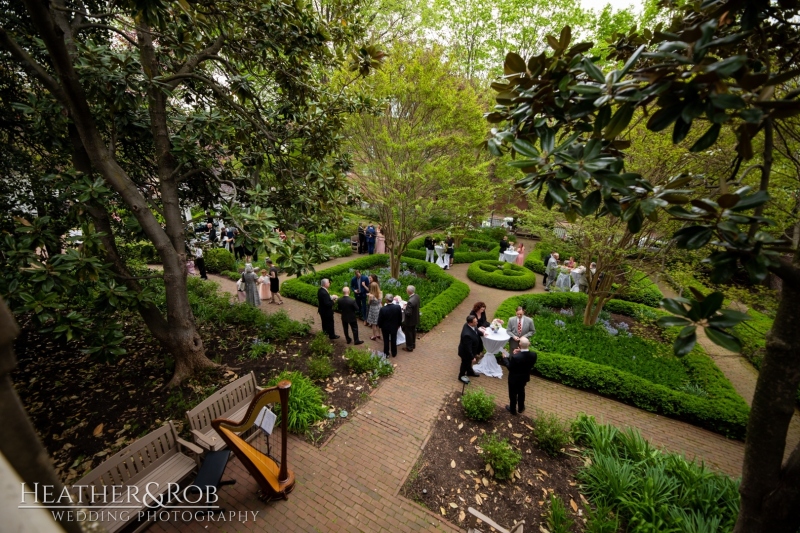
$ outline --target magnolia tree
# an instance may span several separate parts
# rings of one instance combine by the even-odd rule
[[[736,532],[796,532],[800,522],[800,444],[783,461],[789,422],[795,411],[795,395],[800,383],[800,328],[795,327],[800,311],[800,253],[762,229],[774,223],[762,215],[770,200],[775,125],[800,113],[799,91],[794,82],[800,74],[798,58],[800,2],[789,0],[778,1],[710,0],[686,4],[666,27],[630,33],[618,41],[609,59],[620,61],[620,67],[606,72],[598,66],[596,58],[585,55],[593,43],[572,44],[569,26],[557,37],[546,37],[552,51],[524,60],[513,52],[506,57],[503,80],[494,84],[498,104],[487,120],[498,125],[487,142],[488,149],[496,155],[511,151],[525,175],[517,183],[528,192],[541,192],[546,206],[558,208],[569,220],[590,216],[617,217],[633,235],[641,231],[645,221],[667,217],[680,221],[683,226],[672,236],[679,249],[706,249],[713,282],[723,282],[742,269],[755,281],[762,281],[770,272],[783,280],[783,290],[754,395],[748,425]],[[690,147],[691,152],[705,151],[715,145],[724,124],[736,131],[736,160],[740,162],[756,157],[754,146],[760,146],[759,187],[732,187],[741,166],[737,164],[711,188],[691,175],[679,175],[658,186],[639,174],[626,172],[623,155],[629,143],[618,138],[629,126],[637,108],[647,113],[649,130],[671,129],[674,144],[686,139],[693,127],[703,130]],[[662,325],[683,327],[675,343],[676,354],[686,354],[696,342],[696,329],[701,326],[712,341],[738,352],[741,343],[727,330],[748,317],[723,307],[723,293],[701,294],[693,291],[692,298],[663,300],[663,306],[675,316],[659,320]]]

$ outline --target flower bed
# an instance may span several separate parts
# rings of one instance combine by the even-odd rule
[[[471,280],[481,285],[508,290],[526,290],[535,286],[536,281],[536,277],[533,271],[518,265],[492,259],[473,262],[470,266],[467,272],[467,277]]]
[[[398,293],[405,299],[405,286],[412,283],[416,288],[421,300],[420,323],[417,329],[424,332],[429,331],[469,295],[469,286],[451,276],[434,264],[410,258],[402,258],[408,269],[408,274],[395,281],[388,277],[388,256],[383,254],[375,254],[303,276],[285,281],[281,287],[281,295],[318,306],[317,293],[321,278],[332,279],[331,294],[340,294],[343,286],[348,285],[355,269],[377,273],[383,293]]]
[[[471,263],[475,261],[489,259],[496,259],[499,255],[499,242],[482,239],[464,238],[459,246],[454,249],[454,263]],[[425,237],[420,237],[410,242],[406,251],[403,256],[421,260],[425,260],[426,252],[424,245]],[[436,243],[443,241],[446,237],[443,235],[432,235]]]
[[[587,297],[579,292],[515,296],[502,303],[494,315],[500,318],[512,317],[518,305],[539,313],[534,319],[537,333],[532,337],[533,346],[539,355],[535,371],[541,376],[573,387],[593,391],[646,410],[677,418],[733,438],[743,439],[750,409],[717,367],[698,345],[686,356],[678,359],[671,354],[671,343],[680,328],[660,329],[653,322],[665,313],[640,304],[616,300],[609,301],[598,325],[588,328],[582,325],[580,313],[568,313],[571,308],[585,306]],[[636,319],[633,325],[646,324],[648,331],[656,330],[666,343],[639,337],[626,321],[612,319],[611,313]],[[559,309],[565,312],[541,312],[544,308]]]

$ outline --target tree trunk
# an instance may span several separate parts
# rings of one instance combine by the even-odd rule
[[[611,297],[611,287],[614,277],[608,273],[602,276],[599,267],[593,277],[588,269],[586,274],[589,278],[586,309],[585,307],[583,322],[585,326],[591,326],[595,324],[599,315],[605,304]]]
[[[795,533],[800,525],[800,446],[794,449],[786,464],[782,466],[789,423],[795,411],[796,393],[800,384],[800,357],[797,350],[800,345],[800,330],[796,323],[800,310],[800,292],[789,283],[784,283],[782,296],[772,330],[767,335],[766,352],[758,378],[748,423],[742,481],[740,488],[741,500],[740,509],[734,533]]]

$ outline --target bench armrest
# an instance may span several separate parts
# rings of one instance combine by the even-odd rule
[[[212,440],[204,434],[197,430],[192,429],[191,432],[198,444],[202,447],[213,451],[215,447],[219,445],[221,439]]]
[[[187,441],[179,437],[175,440],[182,446],[200,456],[204,451],[201,447],[193,443]]]

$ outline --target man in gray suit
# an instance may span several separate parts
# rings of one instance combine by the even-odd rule
[[[411,352],[415,349],[416,339],[416,329],[419,323],[420,317],[420,297],[416,294],[414,286],[410,285],[407,288],[408,299],[404,313],[403,328],[406,339],[406,351]]]
[[[507,332],[511,338],[509,339],[510,352],[513,353],[519,346],[520,339],[525,338],[529,339],[535,332],[535,327],[532,318],[525,316],[523,306],[518,306],[516,310],[516,316],[512,317],[508,320]]]

